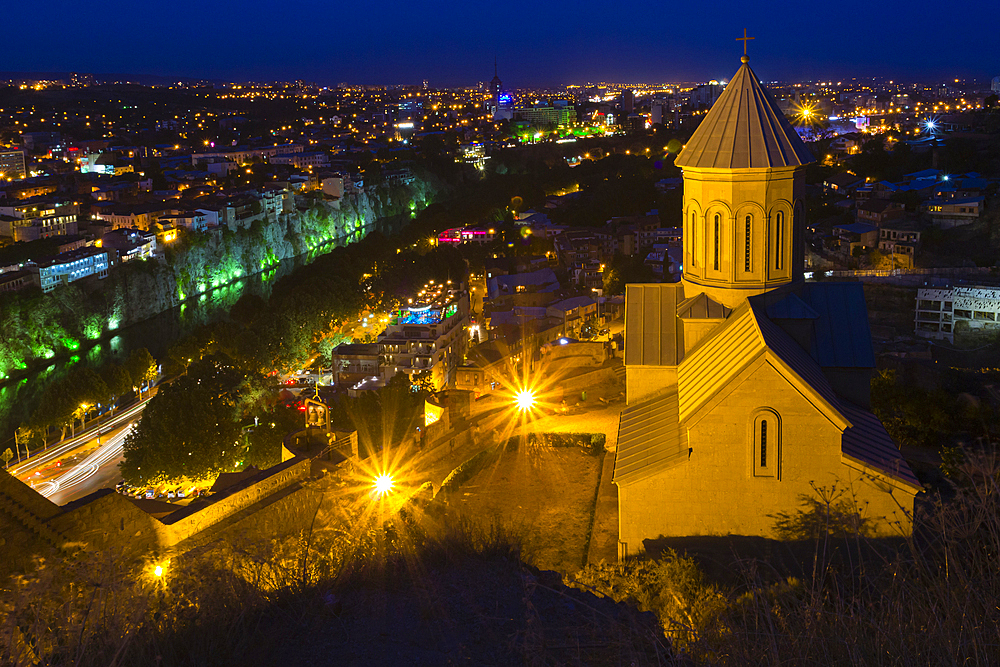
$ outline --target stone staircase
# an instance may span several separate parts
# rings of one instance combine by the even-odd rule
[[[9,494],[0,492],[0,512],[7,515],[30,532],[54,546],[59,546],[68,541],[65,537],[31,512]]]
[[[624,387],[626,380],[626,369],[623,364],[614,367],[612,369],[616,377],[622,384]]]

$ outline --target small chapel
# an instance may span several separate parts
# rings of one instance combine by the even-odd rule
[[[911,533],[913,501],[921,486],[870,406],[870,385],[875,362],[862,283],[804,282],[804,166],[815,160],[743,56],[739,69],[675,160],[683,173],[683,279],[677,284],[627,284],[625,314],[626,407],[621,415],[613,481],[618,487],[620,556],[640,553],[647,538],[705,535],[775,536],[776,515],[792,514],[821,489],[850,504],[870,534],[903,535]]]

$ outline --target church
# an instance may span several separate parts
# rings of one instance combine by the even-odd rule
[[[674,162],[683,170],[683,279],[677,284],[627,284],[625,318],[626,407],[621,415],[613,481],[618,487],[620,556],[640,553],[647,538],[702,535],[775,536],[776,515],[796,513],[805,498],[833,492],[856,511],[871,535],[903,535],[911,533],[913,501],[921,486],[881,423],[870,411],[870,383],[875,364],[862,283],[804,282],[804,166],[815,160],[743,57],[740,68]]]

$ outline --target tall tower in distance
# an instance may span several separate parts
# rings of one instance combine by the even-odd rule
[[[684,191],[683,280],[686,295],[702,292],[730,309],[742,303],[745,298],[802,280],[804,257],[803,166],[815,160],[748,64],[749,58],[744,54],[742,65],[675,160],[683,172]]]
[[[489,84],[490,100],[490,109],[492,117],[496,115],[500,107],[500,97],[502,86],[502,82],[498,75],[498,70],[497,61],[495,58],[495,74]]]

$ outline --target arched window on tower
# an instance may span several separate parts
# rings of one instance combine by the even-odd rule
[[[692,211],[691,216],[691,234],[689,247],[691,248],[691,261],[692,267],[697,265],[696,259],[697,255],[697,216],[696,212]]]
[[[752,268],[752,217],[748,214],[745,219],[745,265],[744,269],[747,273],[751,272]]]
[[[754,413],[750,423],[750,436],[752,443],[752,455],[751,464],[752,476],[757,477],[778,479],[780,474],[781,440],[781,423],[778,414],[770,409],[760,409]]]
[[[714,217],[714,259],[713,266],[716,271],[720,270],[721,226],[721,215],[717,213]]]
[[[783,267],[784,228],[784,217],[783,212],[778,211],[776,215],[775,224],[775,269],[780,271]]]

